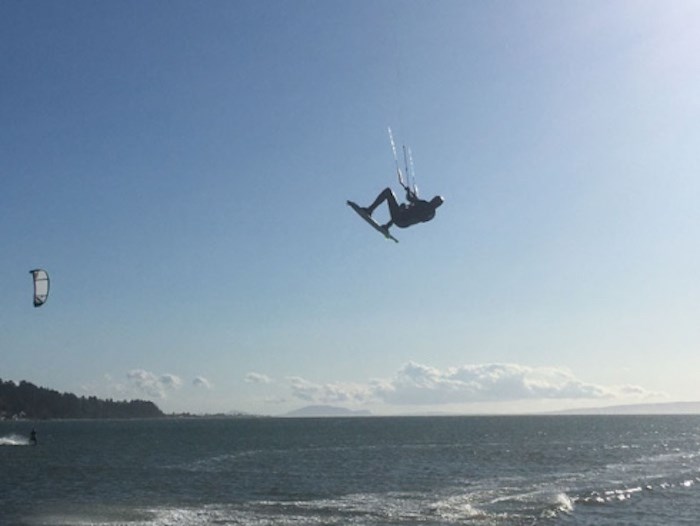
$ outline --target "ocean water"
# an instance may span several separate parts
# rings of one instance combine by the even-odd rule
[[[649,525],[700,524],[700,416],[542,416],[520,417],[276,419],[0,422],[0,525],[14,525],[247,525]],[[33,426],[37,430],[39,445],[29,445],[28,434]]]

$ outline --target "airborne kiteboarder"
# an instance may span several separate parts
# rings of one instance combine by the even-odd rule
[[[389,228],[394,225],[400,228],[405,228],[418,223],[430,221],[435,215],[437,208],[443,204],[444,200],[442,196],[435,196],[429,202],[418,198],[418,190],[416,185],[412,159],[410,151],[405,146],[403,149],[406,173],[406,177],[411,176],[412,180],[410,186],[401,172],[392,133],[389,127],[389,135],[395,162],[399,182],[406,192],[406,199],[408,203],[399,203],[391,188],[385,188],[368,207],[362,207],[351,201],[346,201],[360,216],[376,229],[382,233],[388,238],[398,242],[389,232]],[[389,210],[390,220],[382,226],[372,218],[374,210],[386,200]]]
[[[406,197],[408,204],[403,203],[399,204],[395,195],[390,188],[385,188],[378,196],[372,204],[368,207],[362,208],[370,217],[374,211],[382,202],[387,201],[391,218],[389,222],[380,227],[388,232],[390,226],[395,225],[400,228],[404,228],[422,222],[426,222],[434,218],[436,209],[443,204],[444,200],[441,196],[436,196],[429,201],[419,199],[415,193],[410,189],[406,188]]]

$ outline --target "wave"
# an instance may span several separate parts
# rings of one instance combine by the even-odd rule
[[[0,446],[26,446],[30,445],[30,441],[27,437],[15,434],[12,434],[0,437]]]
[[[92,526],[113,526],[117,524],[125,526],[193,526],[217,524],[225,524],[243,526],[293,526],[312,525],[337,526],[409,525],[419,523],[450,525],[470,524],[488,526],[522,526],[534,524],[533,517],[503,512],[496,513],[480,509],[470,504],[468,495],[443,498],[436,501],[421,493],[397,493],[373,494],[361,493],[336,498],[292,501],[278,501],[264,500],[235,503],[204,504],[199,506],[168,506],[144,508],[140,507],[98,507],[39,513],[23,519],[23,523],[33,526],[64,526],[88,523]]]
[[[556,523],[560,519],[576,522],[579,512],[589,516],[601,505],[605,509],[619,509],[614,505],[634,499],[642,499],[651,492],[660,494],[676,490],[686,491],[700,486],[699,478],[679,478],[669,482],[657,481],[652,485],[634,485],[576,493],[543,489],[522,493],[523,488],[479,489],[462,493],[444,494],[425,492],[360,493],[336,497],[285,501],[265,499],[234,503],[211,503],[189,506],[170,506],[109,508],[104,506],[86,507],[60,513],[46,513],[25,518],[24,523],[34,526],[63,526],[81,524],[97,526],[112,526],[117,523],[126,526],[193,526],[219,524],[246,526],[297,526],[314,524],[328,526],[409,525],[419,523],[450,525],[469,524],[477,526],[519,526]]]
[[[593,505],[602,505],[625,501],[650,492],[663,492],[678,489],[688,489],[700,483],[700,476],[685,476],[674,480],[668,480],[660,479],[629,487],[609,489],[597,490],[586,492],[574,498],[574,502],[578,504]]]

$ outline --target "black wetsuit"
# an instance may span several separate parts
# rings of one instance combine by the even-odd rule
[[[393,192],[390,188],[385,188],[379,195],[371,205],[366,209],[370,215],[382,202],[386,200],[388,205],[391,219],[388,223],[382,226],[387,228],[394,224],[400,228],[404,228],[418,223],[430,221],[435,215],[435,205],[430,202],[419,199],[411,192],[407,190],[407,196],[408,204],[399,204]]]

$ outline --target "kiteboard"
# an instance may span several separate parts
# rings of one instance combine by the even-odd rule
[[[390,239],[397,243],[399,241],[389,233],[388,229],[383,228],[375,221],[372,218],[366,211],[355,203],[348,200],[347,204],[361,217],[376,230],[384,235],[388,239]]]

